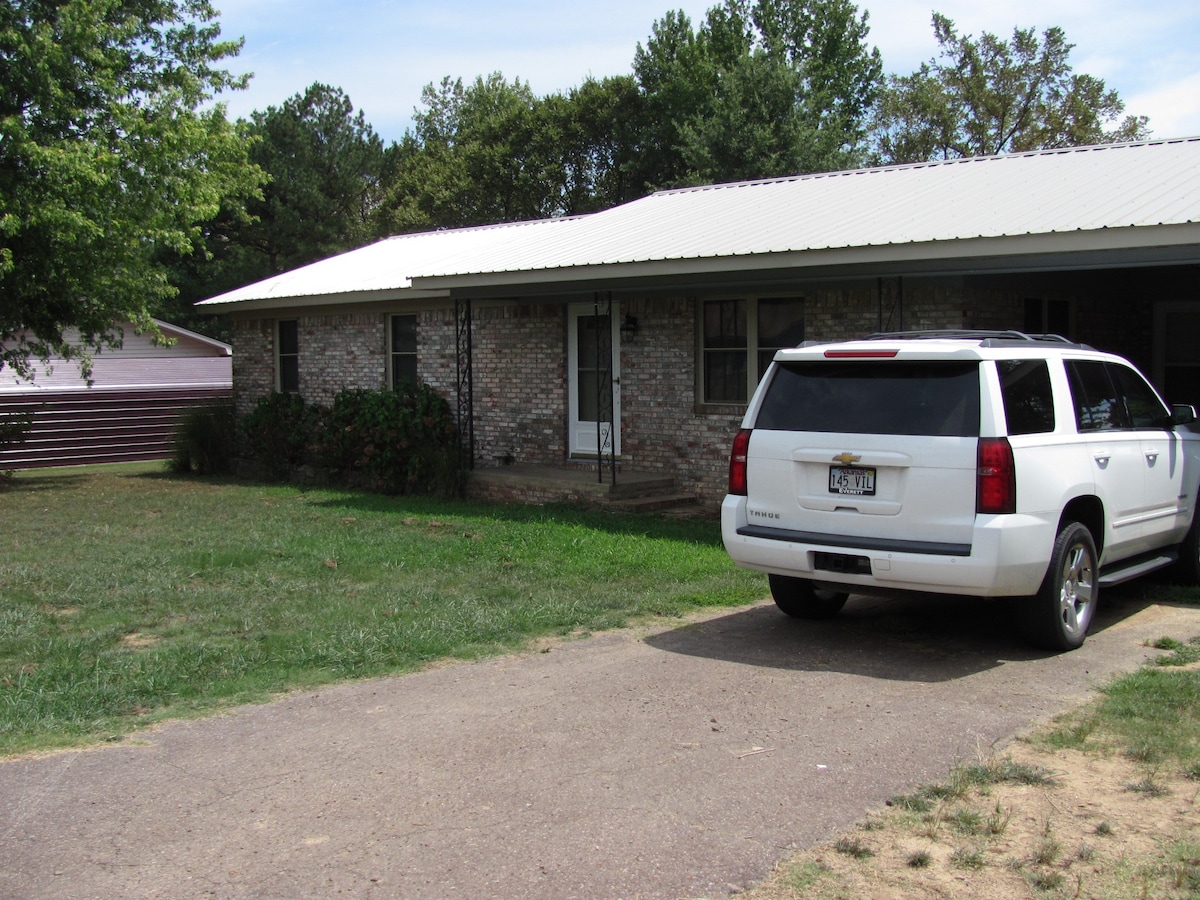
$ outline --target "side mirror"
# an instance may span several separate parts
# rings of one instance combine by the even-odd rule
[[[1196,408],[1188,404],[1172,404],[1172,418],[1173,424],[1179,425],[1184,424],[1190,424],[1196,422],[1197,416]]]

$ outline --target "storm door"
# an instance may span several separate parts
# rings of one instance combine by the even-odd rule
[[[569,447],[572,456],[591,457],[620,454],[620,412],[619,331],[615,315],[598,314],[594,303],[571,305],[568,312]]]

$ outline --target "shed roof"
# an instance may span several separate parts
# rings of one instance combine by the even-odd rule
[[[1200,137],[1055,150],[819,174],[665,191],[595,214],[573,218],[395,237],[205,301],[213,306],[304,297],[334,299],[384,291],[399,296],[443,294],[453,290],[579,285],[588,281],[657,278],[689,279],[768,270],[844,271],[845,266],[875,266],[897,271],[1053,266],[1052,256],[1080,267],[1102,253],[1105,265],[1200,261]]]

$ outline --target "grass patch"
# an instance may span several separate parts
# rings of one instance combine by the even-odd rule
[[[1040,744],[1051,749],[1065,749],[1115,751],[1151,768],[1170,762],[1185,772],[1200,772],[1200,670],[1180,668],[1194,661],[1193,654],[1200,654],[1200,639],[1193,638],[1186,642],[1163,638],[1155,642],[1153,646],[1170,651],[1151,665],[1118,679],[1103,688],[1099,701],[1056,720],[1055,727],[1037,739]]]
[[[730,564],[714,522],[617,515],[568,507],[517,507],[194,479],[167,474],[158,463],[19,473],[2,487],[8,529],[0,540],[0,755],[120,736],[143,723],[266,698],[278,692],[340,680],[412,671],[440,658],[468,659],[520,647],[535,638],[599,631],[654,616],[672,617],[703,608],[752,602],[766,591],[761,579]]]
[[[840,838],[835,842],[834,849],[838,852],[858,860],[869,858],[874,855],[870,848],[854,838],[844,836]]]

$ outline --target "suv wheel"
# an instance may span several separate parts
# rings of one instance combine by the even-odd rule
[[[780,610],[791,617],[807,619],[818,619],[829,618],[836,615],[846,603],[849,594],[815,586],[810,580],[774,574],[769,574],[769,581],[771,592],[775,603]]]
[[[1095,612],[1099,592],[1097,554],[1093,538],[1087,527],[1077,522],[1066,522],[1060,528],[1046,576],[1038,593],[1022,601],[1021,624],[1027,638],[1032,643],[1045,649],[1059,651],[1076,649],[1083,644]]]

